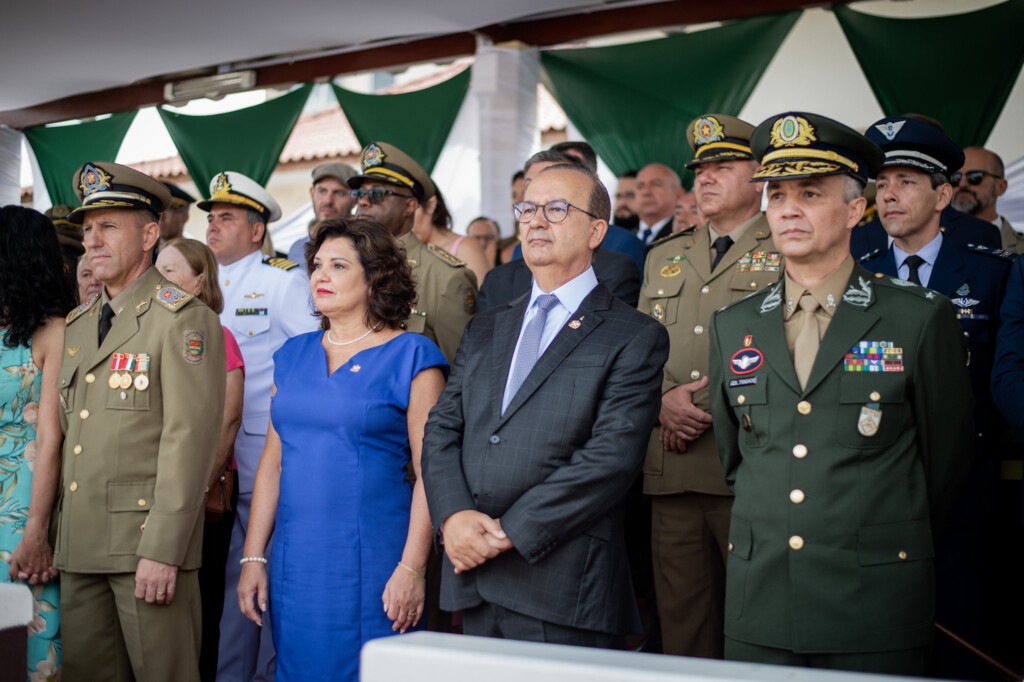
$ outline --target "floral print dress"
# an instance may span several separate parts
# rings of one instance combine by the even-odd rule
[[[10,558],[24,531],[28,516],[35,455],[36,423],[38,419],[41,371],[33,364],[29,345],[10,349],[2,343],[6,332],[0,330],[0,582],[10,582],[8,575]],[[47,682],[61,679],[61,651],[58,584],[52,582],[47,585],[30,586],[34,600],[34,617],[28,628],[27,679],[31,682]]]

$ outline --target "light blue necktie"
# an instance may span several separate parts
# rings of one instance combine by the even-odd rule
[[[543,294],[536,299],[537,312],[527,325],[520,341],[518,354],[510,375],[510,390],[506,392],[507,397],[502,407],[503,414],[535,365],[540,354],[540,343],[548,313],[552,307],[558,303],[558,298],[552,294]]]

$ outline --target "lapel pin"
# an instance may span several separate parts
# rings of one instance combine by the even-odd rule
[[[743,343],[744,347],[749,347],[752,343],[752,335],[748,335],[744,337],[744,341]]]
[[[67,350],[69,357],[75,357],[75,355],[79,352],[80,348],[81,347],[68,347]]]
[[[568,325],[571,329],[576,330],[581,327],[581,321],[585,318],[582,315],[579,319],[575,319],[570,321]]]

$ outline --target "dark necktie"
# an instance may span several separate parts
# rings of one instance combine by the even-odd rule
[[[729,236],[723,236],[716,239],[713,245],[716,251],[716,255],[712,264],[712,270],[714,270],[734,242]]]
[[[502,408],[503,414],[539,358],[540,343],[548,312],[558,302],[558,298],[552,294],[543,294],[536,299],[537,312],[528,324],[522,335],[519,346],[519,351],[510,375],[508,397],[507,401]]]
[[[109,303],[103,305],[101,312],[101,316],[99,324],[99,345],[101,345],[111,328],[115,315],[113,310]]]
[[[916,254],[907,257],[904,262],[909,268],[909,276],[908,281],[915,284],[922,285],[919,274],[919,269],[925,262],[925,260]]]
[[[645,228],[641,234],[641,239],[645,246],[647,245],[650,239],[653,234],[653,230],[649,227]]]

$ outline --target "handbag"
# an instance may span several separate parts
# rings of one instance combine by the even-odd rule
[[[234,483],[232,471],[225,464],[208,492],[205,505],[205,523],[215,523],[221,520],[225,513],[231,511],[231,499]]]

